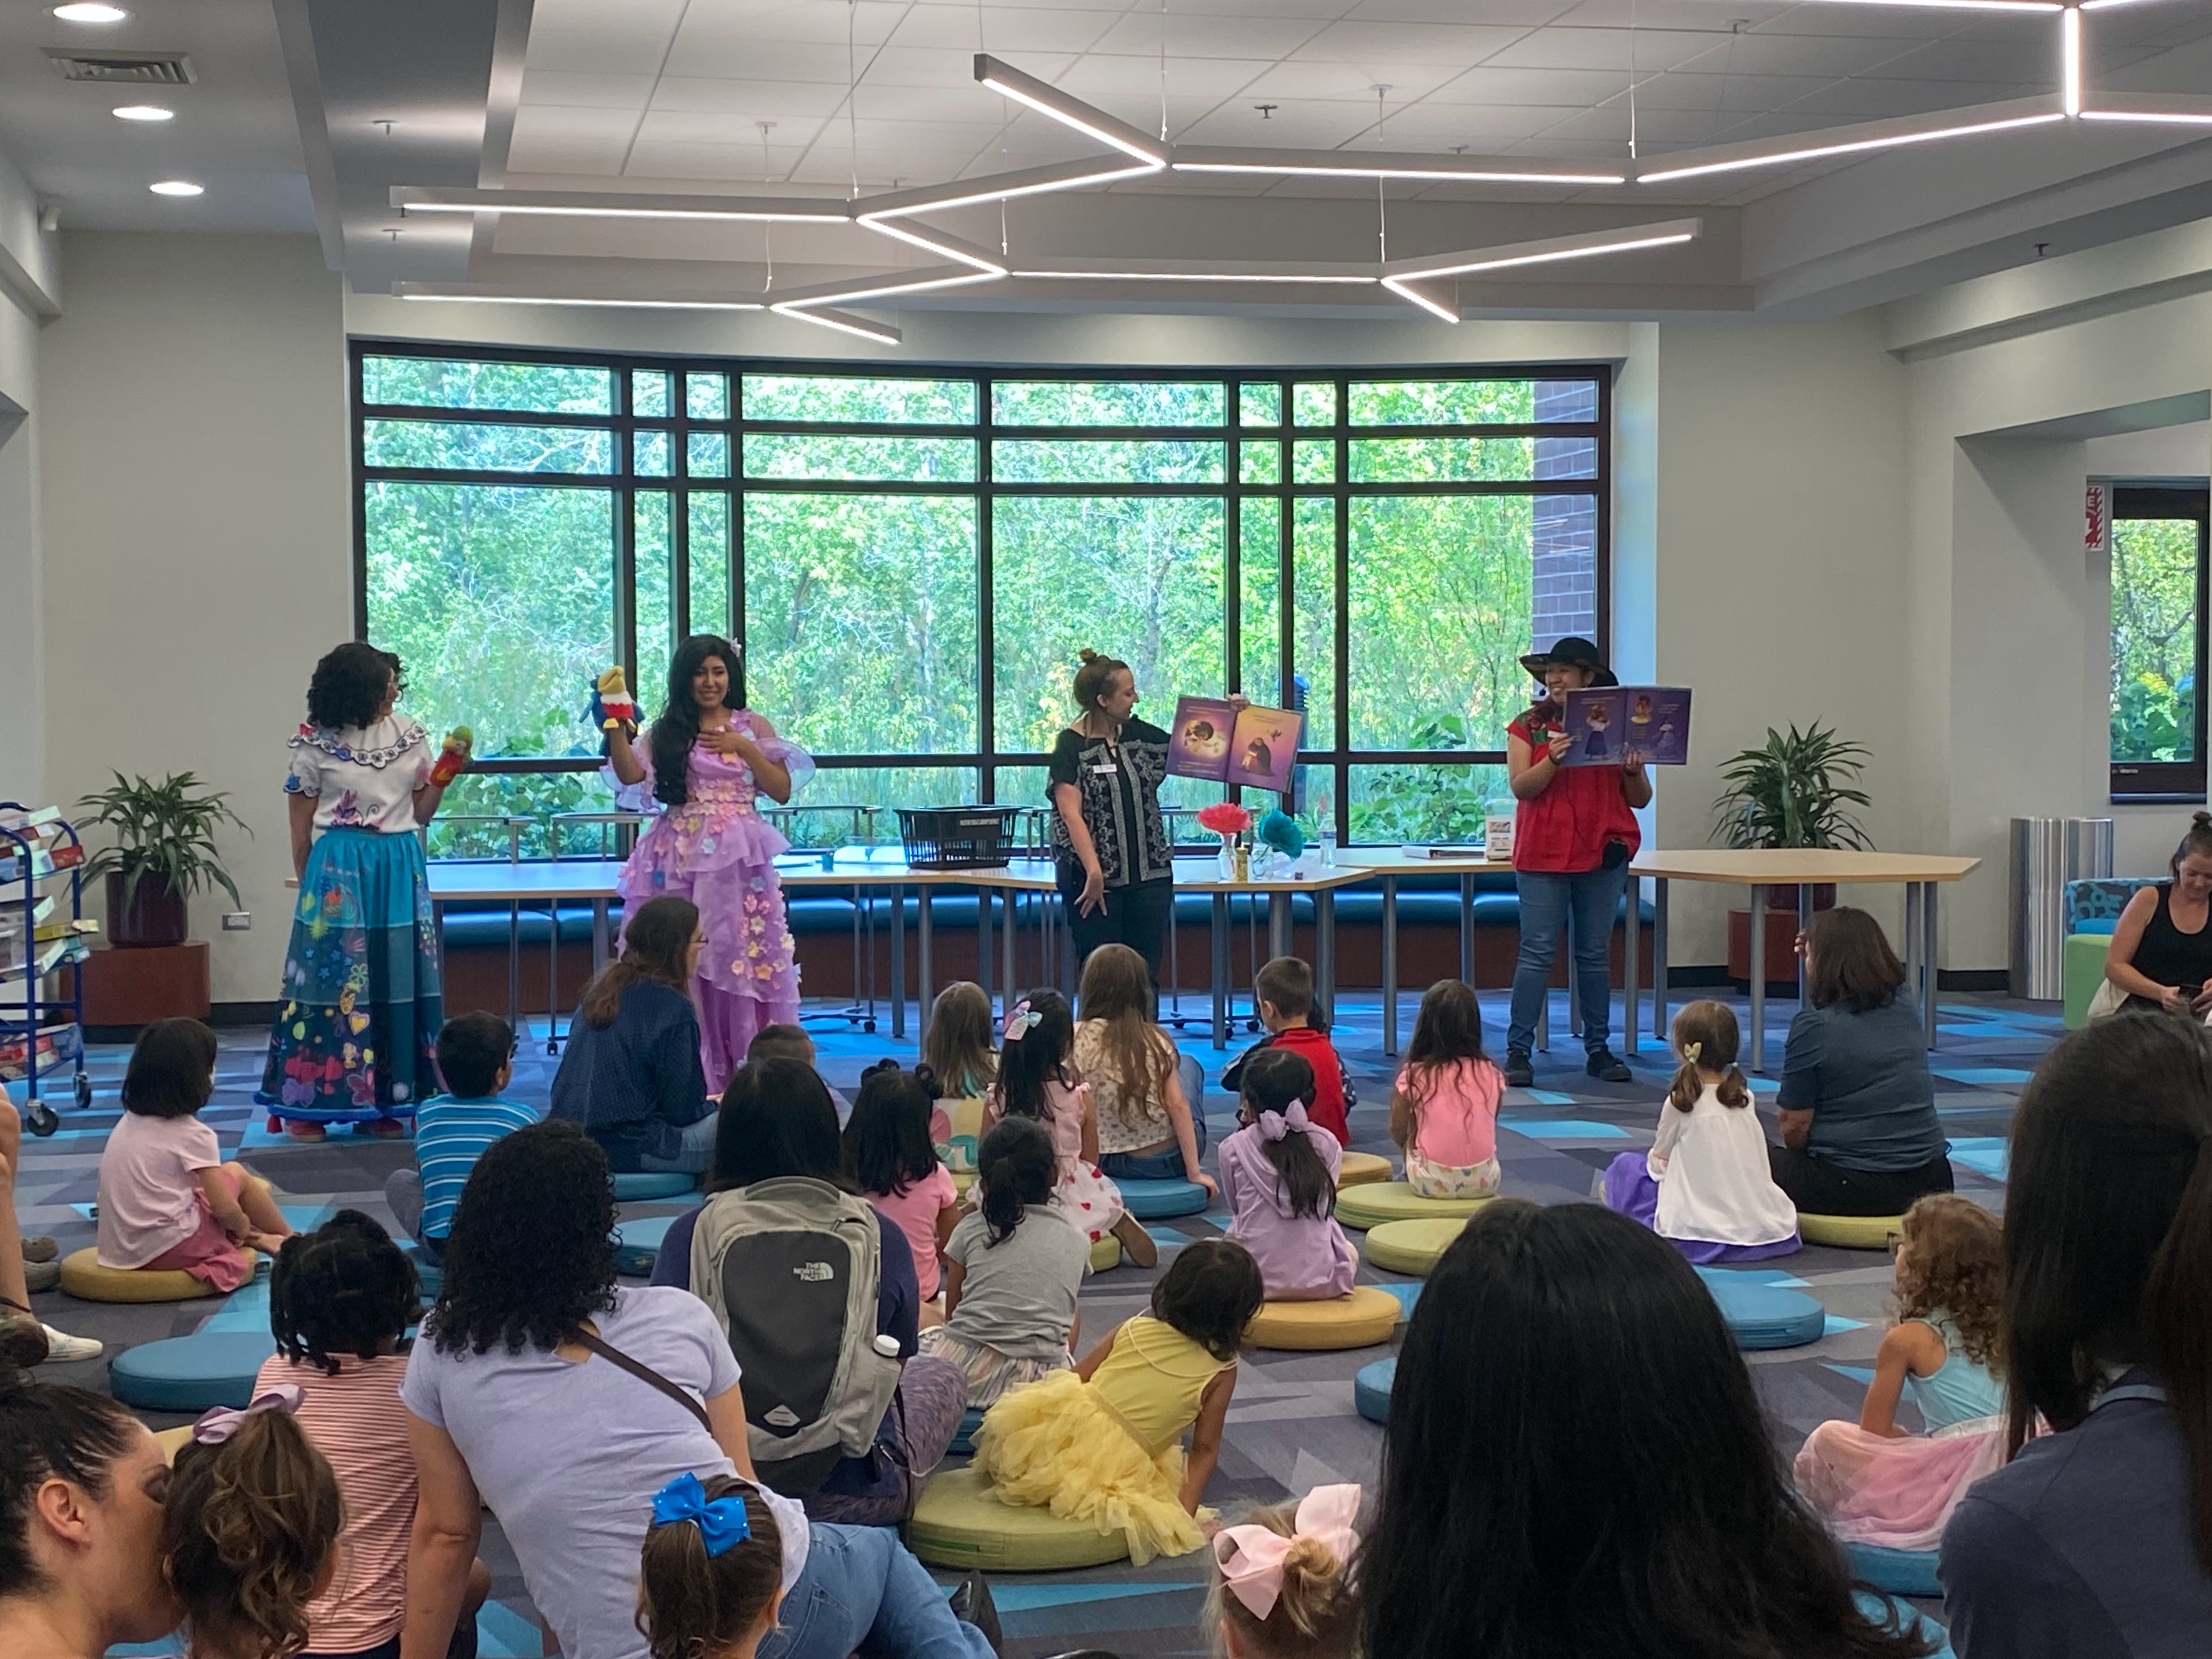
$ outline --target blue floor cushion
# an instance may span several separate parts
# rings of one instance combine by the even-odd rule
[[[652,1273],[659,1248],[672,1221],[678,1218],[666,1215],[634,1218],[619,1223],[616,1229],[617,1272],[627,1276],[645,1277]]]
[[[949,1454],[956,1455],[971,1455],[974,1450],[973,1437],[981,1425],[985,1413],[983,1408],[970,1406],[965,1410],[956,1434],[949,1447]]]
[[[1711,1292],[1739,1347],[1747,1350],[1773,1350],[1802,1346],[1818,1340],[1825,1333],[1826,1312],[1816,1300],[1802,1292],[1758,1281],[1747,1274],[1720,1268],[1699,1267],[1695,1269]]]
[[[636,1201],[674,1198],[690,1194],[699,1189],[701,1176],[690,1173],[641,1171],[614,1174],[613,1180],[614,1195],[618,1201]]]
[[[1359,1369],[1354,1377],[1354,1398],[1356,1409],[1360,1416],[1378,1424],[1388,1424],[1390,1399],[1395,1384],[1396,1358],[1393,1358],[1376,1361]]]
[[[243,1407],[251,1401],[258,1367],[276,1352],[273,1336],[266,1328],[252,1331],[204,1331],[186,1336],[155,1341],[125,1349],[110,1366],[110,1391],[118,1401],[146,1409],[195,1413],[216,1406]]]
[[[1893,1594],[1923,1597],[1941,1597],[1943,1592],[1937,1576],[1938,1553],[1935,1551],[1908,1551],[1847,1541],[1844,1546],[1849,1570],[1854,1578]]]
[[[1206,1211],[1210,1199],[1206,1189],[1192,1181],[1176,1179],[1133,1179],[1117,1182],[1127,1212],[1140,1220],[1160,1219],[1199,1213]]]

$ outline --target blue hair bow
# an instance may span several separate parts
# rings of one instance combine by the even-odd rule
[[[666,1484],[653,1497],[653,1516],[656,1525],[690,1521],[700,1528],[708,1556],[716,1557],[751,1536],[743,1498],[735,1494],[708,1502],[696,1474],[686,1473]]]

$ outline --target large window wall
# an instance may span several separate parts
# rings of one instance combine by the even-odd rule
[[[648,715],[662,704],[672,646],[689,631],[726,632],[744,647],[747,701],[816,756],[823,770],[803,800],[886,805],[1042,800],[1044,751],[1071,714],[1067,682],[1085,645],[1131,661],[1150,717],[1164,723],[1176,696],[1231,692],[1307,709],[1299,812],[1359,842],[1463,838],[1504,785],[1504,726],[1528,698],[1517,656],[1566,632],[1601,635],[1606,614],[1608,386],[1602,369],[1240,374],[996,371],[486,353],[362,342],[355,345],[360,622],[365,636],[406,659],[407,708],[434,731],[473,724],[480,763],[450,795],[449,812],[547,817],[608,805],[586,706],[599,669],[624,662]],[[505,837],[465,827],[441,834],[440,851],[487,850]],[[1213,799],[1219,787],[1170,781],[1170,803]]]

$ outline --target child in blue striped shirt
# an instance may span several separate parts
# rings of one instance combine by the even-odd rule
[[[417,1168],[397,1170],[386,1180],[386,1198],[397,1221],[412,1235],[425,1261],[439,1265],[459,1198],[477,1161],[491,1145],[508,1133],[538,1121],[540,1115],[534,1108],[499,1097],[510,1083],[516,1036],[506,1020],[483,1011],[458,1016],[443,1026],[437,1042],[436,1060],[447,1093],[422,1103],[416,1112],[415,1140]]]

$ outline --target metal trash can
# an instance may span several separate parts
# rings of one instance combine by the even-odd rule
[[[2107,818],[2014,817],[2010,826],[2011,869],[2008,992],[2014,998],[2057,1001],[2063,995],[2064,887],[2068,881],[2112,876],[2113,820]]]

